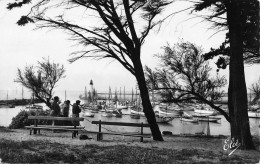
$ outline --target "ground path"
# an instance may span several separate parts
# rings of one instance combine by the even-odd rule
[[[135,146],[147,148],[162,149],[170,149],[179,151],[180,150],[197,150],[205,152],[211,152],[214,154],[228,155],[231,151],[224,151],[223,147],[226,137],[211,138],[201,137],[191,137],[169,136],[164,136],[164,142],[153,141],[152,139],[144,139],[144,143],[140,143],[139,138],[133,137],[124,137],[120,136],[104,135],[104,140],[100,141],[96,141],[96,137],[93,133],[88,136],[94,139],[86,140],[80,140],[79,137],[71,139],[71,132],[57,132],[53,133],[52,131],[46,131],[42,130],[40,136],[39,134],[35,135],[29,135],[29,130],[23,129],[14,129],[10,130],[0,129],[0,140],[4,139],[18,141],[29,141],[34,140],[47,141],[53,143],[58,143],[67,145],[72,146],[93,145],[102,146],[114,146],[116,145]],[[257,147],[258,151],[247,151],[237,150],[232,154],[242,157],[246,155],[246,158],[258,159],[260,160],[260,146],[259,142],[260,142],[259,138],[254,138],[255,140],[259,140]]]

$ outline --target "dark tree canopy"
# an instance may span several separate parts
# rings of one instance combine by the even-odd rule
[[[250,102],[252,105],[255,105],[260,98],[260,79],[259,77],[258,81],[253,84],[252,85],[250,89],[252,92],[254,96],[253,100]]]
[[[241,17],[242,22],[243,36],[242,34],[243,43],[244,61],[249,64],[258,63],[260,62],[260,54],[259,50],[260,50],[259,22],[259,0],[248,0],[247,2],[243,2],[243,7],[241,11],[242,19]],[[228,30],[228,26],[226,16],[227,8],[226,10],[225,0],[200,0],[195,6],[194,11],[200,11],[208,7],[210,11],[210,15],[202,16],[207,20],[213,23],[213,28],[215,28],[219,31],[227,31],[226,40],[221,44],[219,48],[213,49],[212,47],[211,51],[205,54],[205,59],[211,59],[216,56],[222,55],[227,57],[220,57],[218,62],[216,63],[219,68],[225,69],[227,64],[229,63],[230,49],[230,38]]]
[[[73,53],[74,57],[70,61],[72,62],[80,58],[88,57],[101,58],[110,58],[115,59],[121,63],[124,67],[134,75],[135,75],[135,70],[132,61],[140,57],[138,53],[134,53],[133,49],[141,47],[150,31],[161,21],[155,18],[162,12],[163,8],[169,4],[171,0],[114,0],[107,0],[103,1],[95,0],[60,0],[54,1],[44,0],[38,1],[24,0],[20,2],[9,3],[7,8],[10,10],[17,7],[21,7],[26,4],[34,4],[29,13],[21,17],[17,24],[20,25],[24,25],[31,22],[36,23],[38,28],[50,28],[63,30],[72,36],[70,39],[76,42],[84,48],[84,50],[75,52]],[[75,16],[72,12],[78,12],[81,14]]]
[[[53,1],[45,0],[35,1],[25,0],[19,3],[15,2],[8,5],[8,9],[12,9],[16,7],[20,7],[31,2],[34,3],[27,15],[22,16],[17,25],[23,25],[29,22],[35,22],[38,28],[50,28],[63,30],[71,35],[70,39],[75,41],[82,46],[82,50],[72,53],[76,56],[69,60],[72,62],[78,59],[86,57],[92,57],[100,59],[105,58],[115,59],[117,61],[126,69],[135,76],[139,86],[145,115],[150,125],[154,140],[163,140],[161,133],[155,119],[155,115],[150,102],[149,95],[145,81],[144,73],[142,63],[140,58],[141,54],[141,47],[149,33],[157,24],[162,23],[158,16],[163,11],[164,7],[171,3],[171,0],[57,0]]]
[[[21,84],[25,87],[29,89],[34,95],[37,98],[43,102],[49,107],[51,106],[50,101],[53,96],[53,90],[56,86],[58,81],[63,78],[65,78],[64,73],[65,75],[65,71],[64,66],[57,63],[52,63],[47,59],[43,59],[43,61],[38,61],[38,65],[36,66],[30,65],[32,66],[26,66],[23,70],[19,68],[18,69],[17,77],[15,81]]]
[[[219,18],[226,22],[226,26],[222,26],[227,28],[228,31],[226,39],[219,49],[213,50],[208,54],[210,58],[219,54],[230,57],[229,58],[228,62],[229,66],[229,76],[228,99],[228,106],[230,121],[231,137],[234,137],[237,141],[241,143],[240,149],[255,149],[251,134],[250,129],[248,114],[248,109],[247,90],[245,78],[244,66],[244,62],[250,60],[254,63],[258,63],[259,59],[259,42],[259,33],[257,32],[259,28],[259,2],[256,0],[201,0],[196,6],[195,4],[195,9],[199,10],[203,10],[212,7],[216,10],[212,10],[209,20],[214,20],[215,18]],[[223,64],[224,58],[222,58],[217,62],[220,68],[222,66],[226,67],[226,63]],[[226,13],[226,21],[220,16]]]
[[[227,82],[224,76],[211,77],[210,74],[211,69],[208,62],[203,59],[202,53],[203,53],[201,48],[191,43],[187,42],[176,43],[172,48],[168,45],[164,47],[164,54],[157,55],[161,62],[160,67],[153,71],[150,68],[146,67],[146,75],[147,83],[150,89],[159,91],[161,95],[165,102],[175,102],[173,103],[189,102],[193,101],[201,103],[205,103],[209,105],[223,114],[229,122],[229,117],[224,111],[224,110],[213,104],[217,101],[223,96],[223,91],[221,90],[227,83]]]

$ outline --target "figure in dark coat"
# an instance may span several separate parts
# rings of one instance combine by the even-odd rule
[[[63,106],[62,112],[64,117],[68,117],[69,115],[70,104],[70,100],[67,100]]]
[[[55,95],[54,100],[51,106],[52,114],[50,115],[55,116],[60,116],[61,109],[60,108],[59,103],[58,105],[59,101],[59,98],[60,97],[56,96]]]
[[[81,108],[79,107],[80,103],[80,102],[78,99],[75,104],[74,102],[72,109],[73,117],[79,117],[79,113],[81,112]]]

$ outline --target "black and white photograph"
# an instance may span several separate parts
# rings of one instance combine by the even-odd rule
[[[197,164],[208,163],[216,164],[237,163],[260,164],[260,0],[0,0],[0,163],[61,163],[114,164]]]

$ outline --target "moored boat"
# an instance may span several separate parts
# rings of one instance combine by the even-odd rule
[[[91,112],[94,113],[98,113],[100,111],[96,110],[93,110],[92,108]]]
[[[198,123],[198,119],[191,117],[180,117],[180,120],[183,121],[187,122]]]
[[[112,112],[113,116],[118,117],[118,118],[122,117],[122,113],[121,110],[123,109],[119,109],[115,110]]]
[[[131,109],[131,111],[130,109],[131,114],[136,114],[142,116],[146,115],[143,113],[145,112],[142,112]]]
[[[214,122],[219,122],[217,121],[221,120],[221,118],[212,116],[198,116],[200,117],[196,116],[194,117],[196,118],[200,121]]]
[[[128,107],[124,105],[117,105],[116,109],[128,109]]]
[[[212,109],[208,106],[204,104],[196,104],[194,110],[194,115],[201,116],[213,116],[218,114],[218,112]]]
[[[254,111],[249,111],[248,113],[248,117],[251,118],[260,118],[260,111],[252,112]]]
[[[44,106],[39,105],[31,104],[28,105],[24,108],[31,109],[41,109],[42,111],[43,107]]]
[[[190,122],[194,123],[198,123],[198,119],[194,117],[186,112],[183,112],[182,116],[180,118],[181,121]]]
[[[174,119],[174,117],[168,117],[157,115],[156,116],[156,122],[159,123],[168,123]]]
[[[101,116],[106,117],[112,117],[113,116],[112,112],[103,112],[101,115]]]
[[[94,113],[90,112],[91,111],[87,111],[83,113],[83,117],[94,117]]]
[[[140,115],[138,114],[130,114],[130,117],[134,119],[140,119]]]
[[[168,117],[166,116],[171,117],[176,117],[180,115],[180,111],[173,111],[169,112],[165,111],[162,110],[159,105],[156,105],[153,110],[154,110],[154,112],[158,115],[163,116],[161,115]]]
[[[217,114],[218,113],[212,110],[197,109],[194,109],[194,115],[201,116],[212,116]]]
[[[11,104],[9,104],[1,103],[0,106],[0,108],[14,108],[15,106]]]

